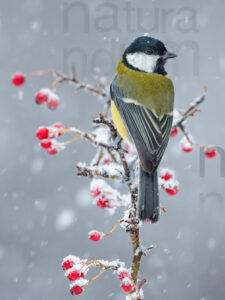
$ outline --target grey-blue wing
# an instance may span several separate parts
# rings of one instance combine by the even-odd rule
[[[162,157],[168,143],[169,139],[169,135],[172,125],[172,115],[168,114],[164,114],[161,118],[157,117],[151,110],[141,105],[135,104],[137,103],[126,102],[126,97],[123,93],[118,86],[116,82],[117,77],[116,76],[110,87],[111,97],[115,104],[134,143],[136,147],[140,160],[142,166],[145,171],[151,174],[155,171]]]

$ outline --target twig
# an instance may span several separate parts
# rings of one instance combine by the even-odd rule
[[[58,77],[57,76],[53,82],[51,89],[53,92],[57,89],[56,88],[57,84],[62,80]]]
[[[83,287],[84,287],[93,281],[100,277],[105,271],[109,269],[109,267],[108,267],[104,269],[100,272],[99,273],[99,274],[89,280],[88,281],[87,283],[82,286]]]
[[[113,139],[116,139],[117,135],[117,131],[114,125],[109,120],[105,119],[106,118],[102,115],[104,114],[99,114],[99,118],[93,120],[93,123],[98,124],[102,124],[108,126],[109,128]]]
[[[160,209],[165,213],[168,211],[164,208],[166,207],[160,206]]]
[[[83,83],[80,83],[75,77],[75,67],[71,78],[59,72],[51,70],[46,70],[28,73],[27,76],[33,77],[36,76],[48,75],[52,74],[52,75],[56,76],[56,78],[54,82],[54,89],[55,89],[58,83],[61,82],[69,82],[74,83],[77,87],[77,89],[83,89],[87,90],[92,93],[96,94],[105,98],[105,97],[109,97],[107,94],[99,89]]]
[[[116,150],[118,151],[120,158],[121,163],[123,167],[124,171],[126,177],[128,182],[129,182],[130,178],[130,170],[127,163],[125,158],[124,151],[120,151],[122,150],[121,146],[122,140],[121,138],[117,145]],[[132,184],[128,183],[129,190],[131,191],[131,185]]]
[[[98,153],[96,163],[93,164],[93,166],[98,166],[100,163],[103,156],[103,150],[101,147],[98,151]]]
[[[197,147],[202,148],[206,151],[210,149],[212,148],[210,146],[206,146],[198,143],[196,143],[190,139],[189,135],[188,134],[184,125],[182,124],[180,124],[179,127],[182,132],[186,138],[188,142],[189,142],[192,147]]]
[[[144,277],[139,284],[138,289],[140,291],[146,283],[147,282],[147,278]]]
[[[117,146],[113,146],[105,144],[96,140],[95,140],[94,136],[90,136],[92,135],[85,132],[82,132],[79,130],[75,128],[69,128],[69,127],[67,128],[58,130],[50,131],[50,133],[74,133],[78,135],[80,137],[82,137],[86,139],[92,143],[97,146],[102,147],[108,150],[113,150],[118,151],[118,147]],[[126,152],[126,150],[121,150],[124,152]]]
[[[66,146],[72,143],[80,138],[81,136],[79,136],[79,135],[75,137],[64,143],[64,146]]]
[[[100,171],[97,167],[89,167],[89,168],[85,166],[81,166],[77,165],[76,167],[78,171],[77,174],[79,176],[87,176],[91,178],[97,176],[110,179],[120,179],[120,177],[116,174],[108,174],[108,173],[103,167]]]
[[[200,105],[205,99],[207,91],[207,88],[208,87],[204,86],[204,91],[202,95],[194,102],[189,106],[183,114],[183,117],[177,121],[177,122],[173,124],[173,128],[178,127],[180,127],[183,123],[189,116],[193,116],[195,113],[199,111],[195,108]]]
[[[123,221],[124,220],[119,220],[121,221],[118,221],[116,225],[107,233],[103,235],[104,237],[108,236],[120,225]]]

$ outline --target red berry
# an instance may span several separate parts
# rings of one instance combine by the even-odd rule
[[[190,146],[191,147],[184,146],[186,147],[182,147],[182,151],[186,153],[188,153],[192,152],[193,148]]]
[[[82,287],[76,285],[74,286],[70,289],[71,294],[74,295],[78,295],[82,293],[83,291]]]
[[[13,85],[18,87],[19,86],[23,85],[25,81],[25,75],[21,73],[17,73],[13,75],[12,78],[12,83]]]
[[[131,276],[129,272],[127,271],[123,271],[119,274],[119,278],[121,281],[125,278],[131,278]]]
[[[96,189],[90,191],[92,197],[95,198],[101,194],[101,193],[100,189],[96,188]]]
[[[100,232],[96,231],[92,230],[94,231],[90,231],[89,234],[89,238],[90,240],[95,242],[99,241],[102,237],[102,234]]]
[[[175,128],[171,130],[170,135],[171,138],[174,138],[178,133],[178,129],[176,126]]]
[[[133,287],[130,281],[128,281],[126,282],[121,284],[121,287],[124,292],[129,293],[132,291]]]
[[[47,153],[50,155],[54,155],[58,153],[58,150],[55,148],[51,148],[53,149],[47,149]]]
[[[80,278],[84,277],[84,273],[81,273],[77,270],[72,270],[67,276],[68,279],[72,281],[74,281]]]
[[[172,188],[166,188],[165,191],[166,191],[168,195],[173,196],[177,194],[178,192],[178,188],[179,187],[175,186],[171,189]]]
[[[99,199],[96,203],[97,206],[101,208],[107,208],[105,207],[110,208],[111,206],[110,205],[110,201],[108,200],[103,200]]]
[[[48,149],[52,146],[52,142],[50,140],[46,139],[47,140],[43,140],[41,143],[41,147],[44,149]]]
[[[58,96],[53,93],[52,92],[48,99],[46,103],[47,107],[52,110],[54,110],[58,107],[59,103],[59,99]]]
[[[49,132],[48,128],[42,127],[40,127],[36,132],[36,137],[40,140],[42,140],[48,138]]]
[[[73,267],[74,266],[74,262],[71,260],[67,260],[63,262],[62,266],[64,270],[67,270]]]
[[[181,140],[179,144],[183,152],[188,153],[193,151],[194,147],[194,140],[193,138],[189,133],[188,137],[184,136]]]
[[[165,180],[166,181],[170,180],[173,176],[173,175],[168,172],[164,173],[166,174],[160,176],[160,178]]]
[[[211,159],[212,157],[213,159],[216,155],[216,150],[214,149],[209,149],[205,151],[205,156]]]
[[[37,104],[42,104],[48,100],[49,94],[49,90],[47,89],[41,89],[40,92],[39,90],[35,96],[35,100]]]
[[[55,123],[54,125],[53,123],[53,128],[60,130],[64,129],[65,127],[63,124],[59,123]],[[57,136],[60,136],[64,133],[61,132],[56,133],[59,135]]]

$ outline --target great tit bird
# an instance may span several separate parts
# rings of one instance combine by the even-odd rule
[[[158,221],[160,212],[158,189],[158,184],[157,169],[168,143],[170,133],[173,119],[174,89],[173,84],[164,67],[167,59],[176,57],[176,55],[168,51],[163,43],[156,39],[147,36],[143,36],[134,40],[124,53],[118,64],[115,77],[110,86],[112,118],[119,133],[122,138],[131,142],[135,145],[140,160],[139,191],[138,199],[139,218],[142,220],[149,220],[153,223]]]

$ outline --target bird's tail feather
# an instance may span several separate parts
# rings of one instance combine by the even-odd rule
[[[157,222],[159,218],[159,205],[158,186],[158,182],[157,171],[156,171],[151,175],[144,171],[142,167],[140,166],[139,188],[139,219],[144,220],[148,219],[153,223]]]

